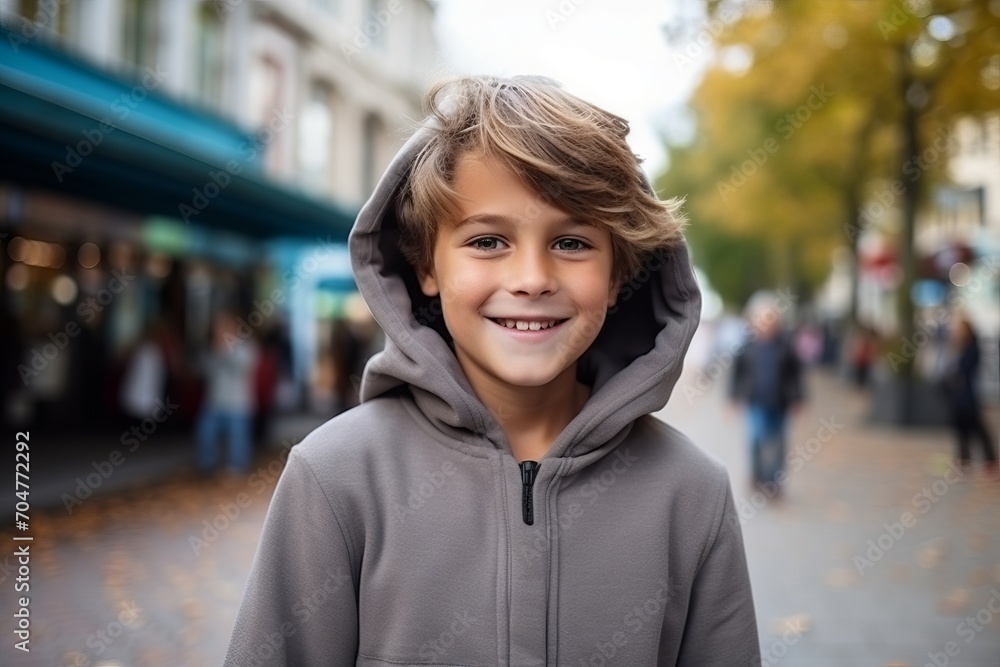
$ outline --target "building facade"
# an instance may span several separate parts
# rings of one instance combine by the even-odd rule
[[[131,352],[154,323],[167,321],[188,357],[207,346],[210,316],[222,308],[236,311],[260,334],[284,328],[298,407],[306,406],[309,394],[328,390],[321,367],[329,358],[332,321],[354,292],[345,242],[354,215],[420,116],[420,100],[436,58],[432,5],[424,0],[85,0],[0,0],[4,50],[0,57],[0,138],[6,161],[0,168],[0,312],[4,333],[3,422],[36,424],[56,414],[77,416],[63,422],[71,429],[113,409],[116,387]],[[199,398],[192,388],[182,402],[189,417]]]
[[[290,130],[275,137],[266,154],[267,173],[282,182],[302,186],[312,193],[356,208],[365,200],[387,164],[421,116],[420,98],[434,71],[437,51],[433,29],[433,5],[425,0],[88,0],[0,0],[0,13],[8,23],[23,22],[31,39],[50,41],[109,72],[130,76],[154,67],[163,76],[162,89],[180,102],[215,113],[251,133],[278,119],[287,119]]]

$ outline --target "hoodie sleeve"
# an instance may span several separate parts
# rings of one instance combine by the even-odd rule
[[[358,618],[351,552],[333,508],[306,459],[295,447],[291,450],[287,464],[279,480],[266,515],[263,530],[229,644],[225,667],[249,667],[260,665],[271,667],[346,665],[356,663]]]
[[[693,582],[686,624],[676,665],[705,667],[738,665],[759,666],[761,658],[756,619],[741,530],[729,482],[726,475],[724,494],[714,537]]]

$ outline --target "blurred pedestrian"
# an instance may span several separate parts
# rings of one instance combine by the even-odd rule
[[[157,405],[157,399],[162,399],[166,390],[167,378],[166,359],[157,339],[157,324],[153,323],[146,331],[127,360],[120,388],[119,400],[122,412],[130,419],[146,419]]]
[[[750,338],[737,355],[731,377],[730,394],[731,400],[746,402],[750,438],[751,482],[754,486],[765,485],[769,490],[768,496],[780,495],[785,476],[785,428],[788,411],[795,409],[804,397],[801,364],[788,335],[782,329],[782,319],[777,298],[770,293],[758,293],[749,302],[747,312],[751,333]]]
[[[119,398],[122,411],[128,418],[141,420],[149,417],[162,399],[170,395],[170,388],[183,372],[183,355],[180,344],[167,324],[160,318],[151,321],[128,359],[120,387]]]
[[[255,401],[255,406],[252,432],[254,441],[262,441],[266,436],[273,412],[275,395],[281,369],[281,354],[279,333],[277,327],[273,327],[261,336],[254,368],[253,377]]]
[[[363,357],[363,343],[345,319],[335,319],[331,333],[331,353],[333,369],[334,414],[338,414],[359,405],[359,387],[361,374],[365,361]]]
[[[981,413],[976,382],[980,358],[978,339],[970,322],[964,315],[959,314],[954,318],[949,329],[949,358],[943,378],[943,385],[949,400],[953,425],[957,438],[959,463],[963,472],[971,468],[971,442],[978,439],[981,444],[986,464],[987,475],[996,480],[999,475],[996,450],[986,427]]]
[[[355,293],[347,298],[345,305],[345,318],[336,320],[331,335],[331,349],[334,371],[333,387],[335,395],[334,415],[359,405],[360,382],[367,362],[372,355],[379,351],[381,345],[378,339],[379,328],[360,294]]]
[[[227,464],[239,472],[249,471],[252,455],[252,422],[255,406],[254,373],[256,366],[256,346],[249,331],[241,331],[236,317],[230,313],[222,313],[213,320],[210,351],[203,357],[201,365],[205,376],[205,392],[201,410],[196,424],[197,464],[199,470],[207,474],[217,466],[217,449],[219,436],[225,434],[228,441]]]
[[[819,362],[822,350],[822,339],[820,330],[815,324],[807,322],[797,329],[794,335],[794,344],[797,355],[802,362],[807,365],[812,365]]]
[[[868,385],[870,373],[877,353],[877,338],[875,332],[869,327],[862,325],[857,328],[851,338],[849,354],[849,359],[851,366],[851,376],[856,388],[863,389]]]

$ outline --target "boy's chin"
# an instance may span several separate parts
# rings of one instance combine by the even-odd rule
[[[496,374],[498,378],[507,384],[516,387],[521,387],[525,389],[543,387],[548,385],[555,381],[561,374],[564,369],[553,369],[548,372],[539,372],[539,369],[534,368],[521,373],[515,372],[511,372],[511,368],[505,368],[503,372]]]

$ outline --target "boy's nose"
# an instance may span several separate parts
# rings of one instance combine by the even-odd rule
[[[548,293],[554,293],[557,289],[555,270],[551,257],[542,249],[520,249],[513,254],[506,269],[505,281],[507,289],[513,293],[522,292],[532,296]]]

